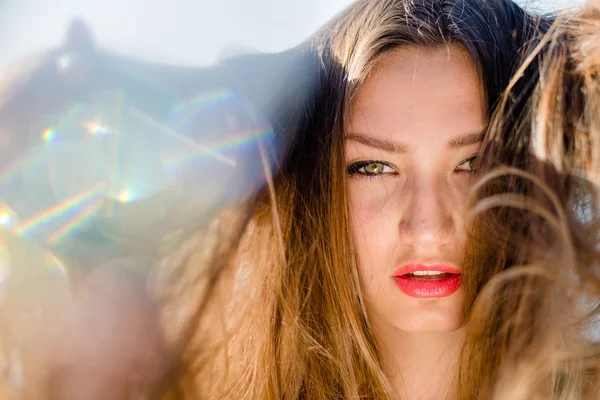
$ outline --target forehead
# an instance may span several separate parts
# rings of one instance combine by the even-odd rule
[[[348,129],[352,132],[381,136],[397,136],[403,140],[423,138],[431,139],[446,135],[451,136],[482,130],[486,123],[485,100],[481,80],[466,51],[457,45],[433,49],[427,49],[406,47],[397,49],[383,57],[375,67],[360,89],[352,106]]]

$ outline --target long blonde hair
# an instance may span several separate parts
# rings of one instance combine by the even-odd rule
[[[319,32],[311,45],[319,59],[319,78],[315,84],[316,93],[300,130],[295,132],[291,151],[281,162],[281,168],[272,184],[260,194],[252,219],[243,237],[237,257],[218,284],[209,306],[198,320],[194,338],[189,341],[183,355],[194,367],[179,370],[182,386],[179,396],[240,399],[267,399],[394,398],[395,394],[380,365],[380,356],[364,307],[348,220],[343,152],[345,122],[354,96],[381,56],[399,46],[420,46],[431,48],[458,45],[466,49],[480,74],[490,114],[521,59],[521,49],[526,44],[535,44],[546,30],[545,20],[528,15],[511,1],[361,0],[350,7]],[[190,263],[184,269],[194,268]]]

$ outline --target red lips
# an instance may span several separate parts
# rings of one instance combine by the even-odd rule
[[[412,297],[419,298],[440,298],[449,296],[454,293],[460,288],[461,282],[460,270],[453,266],[442,264],[407,264],[398,269],[394,275],[395,280],[397,285],[402,292]]]

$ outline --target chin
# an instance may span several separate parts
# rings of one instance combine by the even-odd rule
[[[397,321],[394,325],[400,330],[408,332],[454,332],[458,330],[463,326],[463,322],[458,319],[453,319],[441,317],[427,313],[415,313],[405,320]]]
[[[464,324],[465,320],[463,306],[463,297],[461,291],[447,298],[429,299],[419,299],[409,298],[402,307],[396,314],[392,323],[397,329],[408,332],[454,332],[460,329]]]

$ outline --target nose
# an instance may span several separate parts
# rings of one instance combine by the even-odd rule
[[[400,238],[404,243],[413,247],[441,247],[451,243],[457,232],[457,225],[454,210],[456,206],[454,197],[449,189],[447,184],[434,176],[424,176],[413,179],[410,193],[404,208],[400,222]]]

